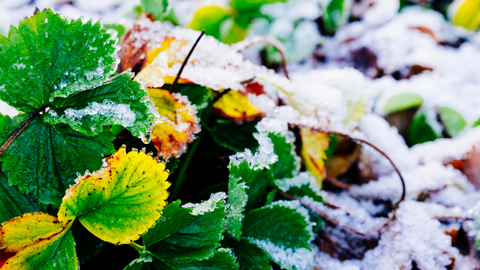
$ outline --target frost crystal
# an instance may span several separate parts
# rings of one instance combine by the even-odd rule
[[[188,203],[182,206],[185,208],[192,208],[192,210],[191,214],[196,216],[201,215],[212,212],[216,209],[218,208],[218,204],[221,200],[224,203],[227,196],[226,194],[222,192],[217,192],[219,193],[211,194],[210,199],[201,203],[194,204],[192,203]]]
[[[274,149],[273,144],[270,138],[264,133],[255,133],[254,136],[259,143],[259,147],[254,155],[249,148],[244,150],[246,151],[230,156],[230,165],[234,165],[237,166],[245,161],[247,161],[250,168],[254,170],[259,170],[265,168],[270,168],[270,165],[274,163],[278,160],[278,156],[274,153]]]
[[[307,209],[301,205],[300,201],[296,200],[292,200],[294,201],[276,201],[266,206],[267,207],[272,208],[276,206],[279,206],[288,208],[296,210],[299,213],[305,218],[305,222],[310,225],[305,229],[310,233],[311,237],[309,241],[309,242],[313,240],[314,239],[313,226],[317,225],[316,224],[315,222],[310,222],[310,217],[309,213]]]
[[[249,237],[247,239],[251,242],[257,245],[266,251],[272,258],[276,262],[283,268],[288,269],[295,269],[299,270],[308,269],[312,269],[314,260],[314,253],[306,248],[299,248],[294,250],[282,246],[278,246],[267,240],[260,240]]]
[[[284,192],[286,192],[292,188],[295,187],[299,188],[307,185],[309,189],[310,189],[316,193],[320,196],[324,195],[319,186],[316,179],[308,172],[301,172],[296,176],[292,178],[279,179],[275,180],[275,184],[278,188]]]

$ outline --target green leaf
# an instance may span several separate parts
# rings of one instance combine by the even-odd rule
[[[232,177],[229,178],[228,195],[228,205],[226,220],[226,231],[233,237],[238,240],[240,239],[241,235],[242,224],[244,216],[243,212],[247,203],[247,195],[246,190],[249,187],[244,182],[240,182]]]
[[[392,96],[388,99],[383,107],[383,111],[385,114],[389,114],[402,111],[409,109],[414,108],[421,106],[424,100],[423,99],[420,95],[419,95],[415,93],[407,92],[406,93],[402,93]]]
[[[124,270],[150,270],[153,268],[148,264],[153,262],[153,258],[147,255],[147,257],[145,257],[139,258],[134,260],[125,267]]]
[[[272,204],[256,209],[246,213],[243,224],[243,237],[258,240],[267,240],[276,245],[294,249],[299,248],[305,248],[310,250],[309,243],[313,237],[311,230],[312,225],[309,221],[308,211],[300,205],[299,201],[277,201]]]
[[[227,246],[233,249],[233,251],[237,257],[238,262],[240,266],[240,269],[244,269],[246,270],[250,269],[267,270],[271,270],[272,268],[269,261],[269,256],[260,248],[256,245],[251,243],[246,239],[242,239],[238,241],[229,238],[226,242]]]
[[[25,129],[11,144],[0,158],[4,162],[3,169],[8,171],[8,177],[11,185],[18,185],[20,192],[33,195],[41,203],[46,205],[51,204],[57,209],[61,203],[60,199],[66,188],[74,183],[77,173],[83,173],[87,170],[93,171],[101,168],[103,156],[115,151],[111,142],[115,137],[109,132],[103,132],[94,137],[86,137],[82,134],[72,130],[66,125],[52,126],[43,122],[41,115],[30,123]],[[11,132],[3,132],[5,127],[12,127],[26,119],[26,115],[18,115],[1,126],[2,144]]]
[[[150,229],[143,237],[144,244],[148,251],[158,259],[170,265],[186,263],[190,261],[204,260],[213,256],[216,249],[220,246],[220,242],[223,238],[223,234],[225,223],[225,193],[217,193],[212,195],[210,199],[198,204],[186,204],[180,207],[180,201],[176,201],[165,208],[163,212],[163,217],[158,221],[154,228]]]
[[[308,210],[302,207],[298,201],[277,201],[272,204],[251,211],[246,214],[244,221],[243,237],[260,247],[270,256],[271,260],[275,262],[285,269],[312,269],[314,261],[314,255],[309,245],[313,238],[313,233],[312,228],[314,224],[310,222]]]
[[[467,0],[465,1],[455,1],[455,4],[461,3],[455,11],[450,15],[451,19],[453,25],[463,27],[469,30],[475,30],[479,28],[480,24],[480,0]]]
[[[219,40],[224,43],[227,44],[233,44],[241,41],[245,39],[247,33],[247,29],[239,25],[234,18],[228,18],[222,22],[220,28],[220,35]]]
[[[207,128],[212,136],[215,142],[219,145],[235,152],[241,152],[247,149],[255,150],[258,146],[258,142],[253,136],[255,129],[256,122],[245,122],[239,125],[233,121],[225,120],[218,120],[213,123],[212,129]]]
[[[20,192],[13,186],[9,185],[8,180],[5,174],[0,170],[0,223],[7,221],[17,216],[21,216],[25,213],[41,212],[41,207],[36,203],[28,196],[22,196]]]
[[[55,217],[44,213],[36,213],[32,214],[25,214],[10,221],[2,223],[0,230],[0,245],[2,248],[2,255],[0,259],[0,264],[3,269],[59,269],[74,270],[78,268],[78,263],[75,252],[75,244],[70,229],[71,223],[64,226]]]
[[[230,0],[230,4],[237,12],[241,14],[244,13],[253,13],[258,12],[258,11],[262,5],[267,4],[278,2],[287,2],[287,0]]]
[[[278,161],[273,164],[272,163],[273,175],[275,179],[289,178],[297,174],[300,169],[300,159],[295,152],[294,139],[291,138],[286,134],[276,133],[269,133],[268,136],[271,139],[274,146],[274,152],[278,157]],[[294,138],[293,133],[292,136]]]
[[[67,97],[72,94],[100,86],[117,68],[114,64],[117,60],[116,49],[117,42],[116,37],[104,29],[99,22],[93,24],[89,21],[84,24],[81,20],[66,20],[49,9],[38,12],[32,17],[19,22],[18,29],[12,26],[9,31],[8,38],[0,36],[0,99],[19,110],[28,113],[32,112],[40,107],[49,105],[56,97]]]
[[[327,5],[325,5],[324,11],[322,15],[323,20],[326,28],[331,31],[334,31],[345,24],[347,22],[350,11],[350,6],[351,8],[352,1],[346,0],[330,0]]]
[[[473,123],[472,127],[475,127],[480,126],[480,118],[479,118]]]
[[[420,144],[425,142],[432,141],[442,137],[441,130],[438,129],[442,127],[435,119],[431,119],[427,117],[428,111],[424,108],[417,111],[410,125],[408,133],[408,140],[410,145]]]
[[[132,151],[127,154],[123,146],[111,157],[107,160],[108,166],[95,173],[86,175],[67,191],[58,213],[58,219],[65,224],[77,218],[87,230],[104,241],[116,244],[128,244],[136,240],[151,227],[160,216],[160,212],[165,206],[168,195],[167,188],[171,185],[166,181],[168,174],[165,170],[165,165],[143,152]]]
[[[317,183],[317,180],[308,172],[303,172],[292,178],[288,178],[280,179],[274,181],[275,185],[282,191],[298,197],[302,197],[307,196],[318,202],[324,201],[321,194],[321,190]]]
[[[463,116],[457,111],[449,107],[445,106],[441,107],[439,107],[438,110],[439,116],[448,134],[452,137],[456,137],[467,125],[467,123]]]
[[[220,27],[222,22],[231,15],[229,11],[221,7],[217,6],[205,6],[198,9],[193,16],[193,18],[189,26],[191,29],[200,31],[205,29],[206,34],[214,37],[218,39],[220,38]]]
[[[152,121],[154,117],[150,111],[151,105],[147,99],[145,91],[140,88],[140,84],[131,80],[131,74],[127,73],[122,73],[111,78],[103,85],[91,90],[78,93],[70,96],[64,99],[55,99],[53,103],[55,109],[51,109],[45,117],[45,121],[53,125],[60,123],[68,124],[73,129],[89,136],[93,136],[102,131],[104,126],[121,125],[130,130],[134,136],[138,136],[142,133],[146,133],[148,128],[148,122]]]
[[[263,205],[266,202],[267,186],[273,182],[273,174],[272,170],[268,168],[258,169],[251,168],[248,163],[248,161],[244,161],[238,165],[230,164],[230,179],[234,179],[240,182],[245,182],[248,187],[246,191],[248,198],[246,207],[246,211],[250,210]]]
[[[107,29],[111,29],[116,31],[117,33],[117,38],[121,39],[126,30],[125,26],[121,24],[115,23],[111,23],[113,24],[104,24],[104,28]]]
[[[205,260],[196,260],[174,261],[168,262],[168,264],[162,261],[155,259],[153,263],[157,269],[185,270],[194,270],[198,269],[213,270],[233,270],[238,269],[238,265],[235,261],[235,258],[230,250],[226,249],[220,249],[215,252],[213,256]]]
[[[141,0],[141,4],[144,10],[148,13],[152,14],[153,17],[157,20],[163,21],[163,20],[167,14],[167,10],[168,10],[170,4],[170,0]]]

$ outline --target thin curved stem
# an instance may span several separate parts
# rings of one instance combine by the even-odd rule
[[[144,246],[140,245],[135,242],[131,242],[129,245],[139,252],[141,254],[143,251],[144,250]]]
[[[252,40],[244,42],[237,43],[237,52],[239,52],[252,46],[259,44],[265,44],[273,46],[280,53],[282,60],[282,67],[284,71],[285,75],[286,78],[290,79],[289,76],[286,59],[283,46],[282,45],[279,41],[270,38],[260,37],[256,37],[252,39]]]
[[[29,116],[27,118],[9,137],[3,144],[0,148],[0,156],[3,154],[10,145],[23,131],[28,125],[30,123],[43,111],[49,106],[47,105],[48,106],[43,106],[35,111]]]
[[[188,62],[189,59],[196,47],[200,40],[203,36],[205,34],[205,30],[202,30],[201,34],[200,35],[190,50],[181,67],[174,81],[170,87],[169,91],[172,92],[174,90],[183,71],[183,70]]]

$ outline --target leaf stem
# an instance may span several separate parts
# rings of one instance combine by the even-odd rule
[[[202,37],[205,33],[205,29],[204,31],[203,29],[200,35],[190,50],[181,67],[174,81],[170,87],[169,91],[172,92],[175,88],[182,73],[184,68],[188,62],[189,59],[194,50]]]
[[[35,111],[29,116],[27,118],[9,137],[3,144],[0,148],[0,156],[4,153],[9,146],[22,132],[28,125],[31,122],[43,111],[49,106],[47,105],[43,106]]]
[[[135,242],[131,242],[129,245],[139,252],[141,254],[144,250],[144,246],[140,245]]]
[[[183,187],[186,175],[186,172],[197,147],[198,147],[200,141],[203,135],[202,131],[198,136],[197,138],[188,152],[185,161],[184,161],[180,170],[171,195],[170,197],[172,201],[173,200],[177,198],[178,194]]]

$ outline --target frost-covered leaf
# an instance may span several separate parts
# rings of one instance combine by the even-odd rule
[[[2,249],[0,261],[0,266],[4,269],[61,269],[74,270],[78,268],[78,263],[75,251],[75,244],[70,229],[71,223],[65,225],[60,222],[53,216],[42,213],[36,213],[34,214],[25,214],[3,223],[0,229],[0,245]]]
[[[310,130],[306,128],[301,128],[300,133],[302,141],[302,148],[301,153],[303,161],[307,170],[315,177],[319,180],[325,178],[326,174],[325,167],[325,161],[327,157],[325,152],[328,148],[330,137],[325,133]]]
[[[267,135],[271,140],[274,147],[274,153],[278,156],[278,160],[272,165],[274,179],[290,178],[297,174],[300,169],[300,158],[296,155],[294,146],[295,138],[294,134],[288,130],[288,123],[280,120],[264,118],[256,126],[258,132],[269,134]]]
[[[112,153],[114,149],[111,142],[115,137],[109,132],[103,132],[93,137],[86,137],[82,134],[71,129],[67,126],[62,124],[54,126],[44,123],[41,116],[33,120],[11,144],[0,158],[3,162],[3,169],[8,171],[9,184],[18,185],[20,192],[32,195],[45,205],[51,204],[58,208],[61,202],[60,198],[69,185],[74,184],[74,180],[77,176],[77,172],[82,173],[88,170],[96,170],[101,167],[104,154]],[[11,119],[3,118],[1,137],[2,144],[18,125],[26,119],[27,115],[21,114]]]
[[[432,141],[442,137],[442,128],[435,118],[437,113],[429,109],[421,108],[415,115],[410,125],[408,133],[408,140],[410,145],[420,144],[425,142]]]
[[[352,4],[352,0],[329,0],[325,6],[324,11],[322,15],[322,18],[326,28],[331,31],[334,31],[345,24],[347,22],[350,12],[350,8]]]
[[[111,157],[107,159],[107,166],[94,173],[83,176],[76,185],[67,190],[58,214],[60,222],[67,223],[76,218],[93,234],[104,241],[116,244],[127,244],[139,238],[160,216],[160,212],[165,206],[168,195],[167,188],[171,185],[166,180],[169,174],[165,171],[165,165],[143,152],[132,151],[127,154],[123,146]]]
[[[421,96],[415,93],[409,92],[405,92],[407,93],[401,93],[390,97],[385,103],[383,107],[383,111],[385,114],[389,114],[402,111],[409,109],[414,108],[421,106],[424,100]]]
[[[215,252],[213,256],[207,259],[203,260],[193,260],[175,261],[165,262],[155,259],[153,263],[157,269],[180,270],[200,269],[213,270],[234,270],[238,269],[238,265],[235,261],[235,257],[230,250],[220,248]]]
[[[313,264],[313,253],[309,245],[313,238],[312,226],[315,224],[310,222],[308,210],[302,207],[298,201],[278,201],[258,209],[255,209],[245,214],[243,236],[244,237],[261,248],[270,255],[271,259],[284,268],[289,269],[305,269]]]
[[[271,165],[277,162],[278,158],[274,151],[274,147],[270,138],[264,133],[253,134],[259,143],[259,147],[255,153],[248,149],[243,152],[230,156],[230,162],[229,166],[230,174],[230,179],[234,179],[240,183],[243,182],[248,186],[247,192],[248,200],[246,207],[247,211],[254,208],[262,206],[266,202],[267,186],[273,183],[273,172]]]
[[[448,134],[452,137],[456,137],[467,125],[467,123],[464,117],[457,111],[451,108],[446,106],[443,106],[438,108],[438,113],[441,120]]]
[[[452,3],[452,7],[450,9],[449,15],[453,25],[460,26],[465,28],[469,30],[475,30],[479,28],[480,24],[480,2],[477,0],[469,0],[463,1],[457,0]]]
[[[241,182],[231,176],[229,180],[228,191],[228,204],[226,220],[226,231],[232,236],[239,241],[242,233],[242,224],[244,216],[244,212],[248,197],[246,191],[249,187],[243,181]]]
[[[166,14],[168,10],[170,4],[170,0],[141,0],[141,4],[144,10],[148,13],[152,15],[155,19],[159,20],[163,20],[167,14]]]
[[[145,247],[156,258],[169,265],[174,265],[177,263],[181,265],[190,261],[203,260],[211,257],[220,245],[220,240],[222,240],[225,223],[224,219],[226,214],[225,203],[226,194],[222,193],[211,194],[210,199],[198,204],[192,204],[190,203],[180,206],[180,201],[176,201],[167,206],[163,211],[162,218],[158,220],[155,226],[151,229],[142,237]]]
[[[220,40],[220,35],[221,33],[220,28],[223,21],[229,17],[231,13],[230,11],[218,6],[205,6],[196,10],[190,23],[189,28],[199,31],[204,30],[206,31],[206,34],[214,37]]]
[[[146,123],[152,122],[154,118],[151,112],[153,108],[144,91],[137,82],[131,81],[131,74],[127,73],[122,73],[111,78],[102,85],[94,89],[78,93],[63,99],[56,98],[54,102],[56,108],[52,108],[45,117],[45,122],[49,123],[53,125],[60,123],[68,124],[73,129],[89,136],[93,136],[103,131],[104,126],[121,125],[131,131],[134,136],[138,136],[142,133],[147,132],[148,126]]]
[[[40,212],[42,210],[37,203],[34,202],[31,198],[27,196],[23,196],[14,186],[9,185],[8,180],[5,174],[0,170],[0,222],[4,222],[9,220],[17,216],[20,216],[26,213]]]
[[[244,95],[236,91],[230,90],[222,90],[220,93],[221,97],[213,104],[213,108],[215,113],[227,119],[231,119],[240,124],[244,121],[251,121],[260,118],[263,114],[261,110],[255,105]],[[224,94],[223,91],[229,91]]]
[[[272,268],[269,261],[269,255],[263,250],[256,245],[252,243],[245,239],[241,239],[238,241],[231,239],[226,240],[226,245],[232,249],[236,256],[241,269],[246,269],[244,270],[252,269],[267,270],[271,270]]]
[[[231,150],[235,152],[242,152],[247,148],[251,150],[255,150],[258,146],[258,142],[253,135],[256,129],[255,128],[256,122],[245,122],[240,125],[231,120],[218,119],[212,123],[212,126],[209,130],[206,126],[216,143],[221,146]]]
[[[196,109],[192,106],[187,98],[177,93],[171,93],[166,90],[149,88],[149,93],[157,108],[160,118],[154,127],[151,134],[151,142],[156,147],[158,155],[167,159],[172,156],[179,157],[182,153],[186,151],[187,144],[191,142],[197,137],[194,135],[200,132],[200,127]]]
[[[180,84],[176,86],[175,91],[182,95],[187,97],[191,104],[194,105],[198,113],[198,117],[202,120],[206,119],[210,116],[211,112],[211,107],[210,107],[212,99],[212,91],[207,88],[206,87],[194,84]]]
[[[51,104],[54,99],[58,97],[65,98],[75,93],[94,88],[99,86],[114,72],[117,59],[116,52],[116,36],[112,35],[102,28],[100,21],[94,24],[90,21],[84,24],[81,20],[66,20],[51,10],[37,11],[33,17],[19,21],[18,28],[11,27],[7,38],[0,35],[0,90],[0,99],[19,110],[28,113],[43,106]],[[29,95],[24,95],[27,88]]]
[[[302,172],[295,177],[291,178],[278,179],[274,181],[275,185],[282,191],[300,197],[308,196],[316,201],[321,201],[323,200],[320,187],[317,182],[315,178],[308,172]]]

